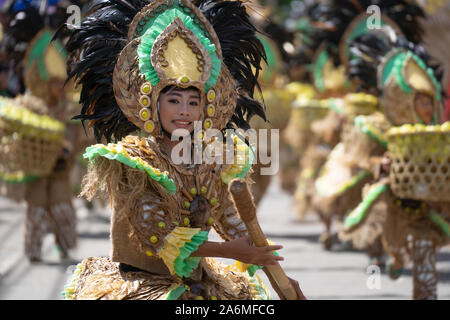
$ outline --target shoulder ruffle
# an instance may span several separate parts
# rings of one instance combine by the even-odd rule
[[[233,179],[238,178],[244,178],[253,165],[255,157],[253,148],[249,146],[242,140],[236,136],[233,136],[235,151],[233,164],[229,164],[222,170],[221,174],[221,178],[222,182],[228,185]]]
[[[164,172],[159,169],[154,167],[146,160],[138,156],[133,156],[128,153],[126,143],[119,142],[118,144],[113,144],[111,143],[106,145],[102,144],[98,144],[88,147],[83,157],[91,162],[96,158],[100,156],[108,159],[117,161],[128,166],[129,167],[138,169],[145,172],[152,179],[158,182],[172,195],[176,192],[176,186],[174,180],[169,177],[169,173],[165,170]],[[149,148],[148,153],[152,152]]]

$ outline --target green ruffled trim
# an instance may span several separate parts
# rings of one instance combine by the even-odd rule
[[[388,190],[388,184],[382,184],[384,185],[379,185],[371,188],[360,204],[345,218],[344,225],[345,229],[350,229],[357,225],[362,221],[366,214],[368,210],[375,200],[384,192]]]
[[[171,290],[168,295],[166,299],[167,300],[177,300],[186,290],[185,286],[181,285],[180,286],[176,288]]]
[[[249,281],[252,286],[252,284],[254,285],[253,289],[257,291],[257,296],[253,297],[259,300],[270,300],[270,292],[263,286],[261,281],[259,278],[255,277],[252,276],[252,277]]]
[[[428,216],[433,223],[434,223],[441,228],[442,231],[449,237],[450,237],[450,224],[445,221],[439,214],[431,211]]]
[[[362,116],[356,116],[354,120],[355,125],[359,127],[364,133],[384,147],[386,148],[388,147],[388,143],[386,138],[385,138],[383,133],[381,132],[376,128],[375,128],[368,123],[364,121],[364,117]]]
[[[193,252],[197,251],[199,246],[205,242],[208,238],[208,231],[200,231],[192,237],[190,242],[186,242],[183,247],[180,248],[178,257],[174,260],[174,269],[177,274],[181,277],[188,278],[191,273],[197,268],[200,261],[202,257],[189,257]]]
[[[249,160],[245,167],[243,168],[241,172],[240,172],[235,176],[238,178],[243,178],[245,177],[252,166],[254,162],[255,157],[253,148],[250,145],[248,148],[249,156]]]
[[[242,170],[238,172],[233,175],[228,174],[227,171],[229,169],[225,169],[226,174],[222,176],[222,182],[223,182],[228,185],[231,181],[232,180],[236,178],[245,178],[248,172],[251,168],[254,163],[255,159],[255,152],[252,146],[246,145],[248,144],[243,144],[246,149],[245,150],[246,155],[248,155],[248,161],[242,169]],[[229,166],[238,166],[235,164],[231,165]]]
[[[116,160],[132,168],[138,169],[147,173],[150,178],[160,183],[169,193],[171,195],[175,194],[176,190],[176,186],[173,179],[169,178],[168,174],[158,172],[159,170],[155,168],[148,164],[143,164],[120,153],[115,152],[107,149],[105,145],[96,145],[87,148],[86,153],[82,156],[87,159],[92,163],[96,157],[101,156],[110,160]]]
[[[80,275],[84,269],[85,265],[85,261],[82,261],[77,265],[75,270],[72,276],[64,287],[64,289],[61,293],[62,297],[66,300],[71,300],[75,292],[77,283],[79,279]]]
[[[255,265],[251,265],[251,266],[247,268],[247,273],[248,271],[249,276],[253,277],[255,273],[259,270],[263,269],[263,266]]]
[[[206,33],[199,26],[195,24],[193,19],[182,10],[177,3],[172,8],[168,9],[163,13],[159,15],[155,18],[151,18],[144,26],[142,30],[145,31],[140,40],[137,51],[139,59],[139,70],[152,85],[155,87],[160,80],[151,62],[151,56],[153,45],[157,38],[174,19],[178,17],[191,32],[197,37],[208,53],[211,59],[212,64],[211,68],[211,72],[208,79],[205,84],[205,91],[207,91],[216,84],[220,74],[221,68],[221,62],[216,53],[216,47],[206,35]]]

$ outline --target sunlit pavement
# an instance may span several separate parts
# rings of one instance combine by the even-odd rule
[[[287,274],[299,282],[303,292],[309,299],[412,299],[412,282],[410,264],[406,268],[403,276],[396,281],[391,281],[385,273],[369,272],[373,269],[367,269],[368,259],[364,253],[359,251],[325,251],[317,241],[323,228],[314,214],[310,214],[304,222],[298,223],[291,207],[293,198],[279,189],[277,180],[274,180],[258,209],[258,217],[263,230],[269,239],[285,247],[278,253],[286,259],[281,264]],[[107,256],[110,250],[109,235],[109,211],[105,209],[86,210],[80,198],[75,200],[78,218],[78,232],[79,238],[78,247],[70,252],[70,258],[64,261],[60,260],[54,246],[53,235],[48,235],[44,240],[41,263],[29,264],[23,253],[23,240],[25,207],[24,203],[17,204],[5,198],[0,198],[0,299],[30,299],[49,300],[62,299],[61,292],[75,265],[84,258],[91,256]],[[437,265],[439,276],[438,295],[439,299],[450,299],[450,248],[446,247],[439,252]],[[211,231],[210,240],[219,240],[218,235]],[[260,272],[261,279],[270,284],[264,274]],[[272,299],[278,299],[276,293],[272,290]],[[231,263],[230,259],[223,262]]]

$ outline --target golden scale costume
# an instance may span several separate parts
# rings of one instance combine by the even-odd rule
[[[405,264],[409,261],[413,261],[413,299],[437,299],[437,286],[436,253],[439,247],[448,244],[450,239],[450,214],[448,202],[448,166],[450,162],[449,151],[449,122],[441,124],[443,107],[440,83],[436,77],[437,72],[423,48],[408,42],[391,31],[389,42],[379,34],[358,38],[355,46],[358,58],[363,62],[359,65],[354,63],[351,75],[368,88],[376,84],[380,93],[380,104],[382,113],[355,119],[355,123],[359,123],[358,144],[365,147],[366,158],[379,155],[370,151],[369,144],[375,142],[385,147],[389,152],[391,163],[389,172],[382,170],[380,158],[372,164],[374,180],[365,187],[363,201],[347,215],[339,233],[340,239],[351,240],[356,248],[366,248],[374,243],[378,239],[382,240],[383,248],[391,258],[387,266],[389,274],[393,279],[399,277]],[[416,98],[420,94],[429,98],[431,110],[430,119],[424,120],[422,114],[418,112]]]
[[[251,170],[253,151],[235,135],[233,139],[239,162],[229,165],[222,164],[176,165],[158,144],[164,133],[159,121],[158,102],[160,91],[169,85],[197,88],[201,94],[201,116],[203,129],[223,129],[231,126],[249,128],[246,120],[255,112],[264,117],[264,110],[252,97],[263,49],[240,1],[198,1],[194,3],[186,0],[129,1],[111,0],[98,5],[71,35],[66,48],[76,58],[72,74],[82,86],[81,99],[84,107],[79,118],[90,121],[97,139],[116,139],[116,143],[98,144],[87,148],[85,156],[91,162],[82,193],[90,199],[99,191],[107,192],[112,207],[111,232],[112,249],[110,257],[92,257],[82,261],[62,294],[69,299],[268,299],[268,291],[254,272],[258,267],[241,264],[226,266],[209,258],[190,257],[207,238],[211,226],[227,241],[247,235],[245,224],[241,221],[229,196],[227,185],[234,177],[246,177]],[[111,72],[99,81],[97,70],[106,70]],[[148,137],[128,135],[141,129]]]
[[[61,257],[66,257],[69,249],[76,247],[76,215],[71,201],[72,197],[69,178],[72,161],[70,141],[72,130],[66,127],[70,102],[64,94],[56,101],[50,93],[51,83],[57,81],[62,85],[66,78],[66,56],[59,40],[51,42],[53,31],[47,27],[37,32],[28,45],[23,61],[24,81],[28,92],[13,99],[5,99],[0,102],[1,108],[2,137],[0,162],[2,179],[11,183],[25,183],[24,198],[27,204],[25,227],[25,255],[32,261],[41,260],[41,249],[43,237],[49,232],[54,233],[56,245]],[[33,7],[21,12],[26,16],[14,28],[30,27],[36,23],[36,19],[43,19]],[[15,30],[11,29],[13,35]]]

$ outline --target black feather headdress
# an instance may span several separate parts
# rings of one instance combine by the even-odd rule
[[[356,38],[350,47],[353,57],[349,64],[348,73],[350,80],[357,83],[359,90],[375,92],[377,94],[381,94],[382,88],[379,82],[379,69],[385,61],[389,53],[400,50],[409,51],[421,59],[439,83],[441,83],[443,76],[443,66],[430,56],[423,45],[408,41],[405,37],[396,35],[391,29],[383,31],[386,35],[382,37],[377,33],[366,34]],[[390,41],[384,41],[389,37]]]
[[[117,69],[119,57],[124,50],[136,51],[135,47],[142,42],[130,37],[130,32],[138,31],[141,25],[131,26],[136,16],[151,7],[155,1],[143,0],[101,0],[93,4],[90,15],[83,19],[80,26],[67,26],[59,32],[70,35],[66,48],[69,53],[70,69],[69,79],[74,77],[78,84],[82,86],[80,101],[82,105],[81,113],[75,118],[90,122],[97,140],[104,138],[108,141],[117,140],[136,130],[145,128],[146,124],[150,122],[148,133],[157,125],[155,116],[140,126],[140,121],[147,119],[141,115],[140,119],[135,116],[136,112],[126,114],[116,95],[119,91],[130,100],[134,99],[131,94],[114,88],[113,74]],[[186,12],[200,11],[204,18],[195,18],[201,23],[205,18],[217,36],[221,50],[222,61],[234,80],[236,88],[235,107],[226,126],[236,126],[245,129],[249,127],[248,122],[253,115],[257,115],[265,119],[265,112],[263,106],[253,99],[254,90],[259,87],[257,81],[260,64],[265,58],[263,46],[256,37],[256,30],[250,22],[244,6],[240,1],[199,0],[194,3],[196,9],[187,7],[193,5],[179,0],[168,0],[167,3],[185,5]],[[135,77],[140,84],[152,87],[152,107],[140,109],[155,115],[154,95],[159,95],[160,83],[152,83],[140,76],[127,74],[125,81],[131,92]],[[168,4],[162,3],[160,7],[162,12],[167,8]],[[137,68],[135,63],[130,68]],[[222,70],[220,77],[224,76]]]
[[[410,41],[417,43],[420,41],[422,34],[422,29],[420,25],[420,21],[425,15],[422,9],[417,5],[405,0],[322,0],[312,7],[309,12],[310,20],[313,27],[313,34],[317,41],[331,44],[330,54],[334,56],[335,61],[339,61],[339,47],[343,39],[346,35],[346,31],[355,19],[362,14],[376,14],[380,13],[386,17],[397,26],[399,31]]]

